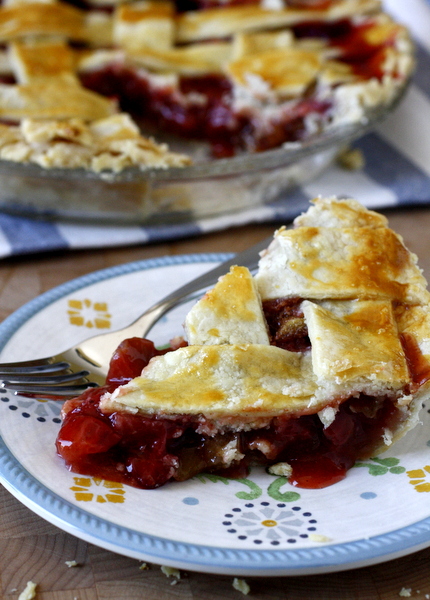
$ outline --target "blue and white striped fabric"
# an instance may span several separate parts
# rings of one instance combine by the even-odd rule
[[[416,41],[418,66],[413,83],[401,105],[377,128],[354,144],[363,151],[366,161],[365,168],[358,172],[352,172],[333,166],[315,180],[291,193],[284,199],[263,207],[254,208],[236,215],[222,216],[193,223],[148,227],[139,226],[125,227],[46,222],[0,214],[0,258],[15,255],[69,249],[77,249],[144,244],[151,242],[160,242],[228,228],[250,223],[288,221],[307,208],[309,199],[318,195],[344,195],[354,197],[369,207],[377,209],[396,206],[430,204],[430,0],[385,0],[386,9],[396,18],[410,28]]]

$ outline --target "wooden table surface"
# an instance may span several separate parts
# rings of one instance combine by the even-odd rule
[[[245,596],[232,587],[233,577],[189,572],[182,573],[179,581],[167,577],[156,564],[145,570],[139,569],[140,562],[96,547],[63,532],[34,514],[0,486],[0,592],[3,599],[17,599],[29,580],[37,583],[37,600],[166,600],[170,599],[195,600],[239,599]],[[64,252],[54,254],[11,258],[0,262],[0,319],[4,319],[20,306],[46,291],[71,279],[102,268],[153,257],[188,253],[240,251],[269,235],[275,225],[252,225],[195,238],[140,247]],[[245,578],[250,587],[249,597],[258,600],[289,600],[314,598],[320,600],[391,600],[409,596],[418,600],[430,600],[430,548],[408,556],[378,565],[340,573],[297,577]],[[425,275],[430,281],[430,208],[406,211],[391,211],[386,213],[393,228],[402,234],[408,247],[418,254]],[[66,561],[75,560],[79,566],[67,567]]]

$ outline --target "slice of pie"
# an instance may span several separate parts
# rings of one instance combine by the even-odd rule
[[[204,471],[243,477],[252,465],[263,465],[277,473],[287,475],[292,484],[303,487],[324,487],[344,478],[357,459],[368,458],[388,448],[418,422],[418,412],[430,388],[430,296],[415,256],[407,250],[401,238],[388,227],[385,217],[362,207],[356,200],[317,199],[307,213],[297,218],[293,229],[281,228],[261,258],[255,277],[245,267],[235,266],[187,313],[185,324],[186,341],[167,351],[158,351],[146,340],[128,340],[113,359],[106,387],[88,392],[64,405],[64,422],[57,440],[57,450],[73,471],[123,481],[142,488],[156,487],[172,480],[182,481]],[[142,356],[135,368],[126,358],[137,354]]]

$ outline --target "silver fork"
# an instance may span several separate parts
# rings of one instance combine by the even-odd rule
[[[111,356],[123,339],[136,336],[145,337],[160,318],[170,310],[179,305],[196,298],[217,281],[234,264],[248,267],[251,271],[256,269],[259,258],[259,253],[267,247],[273,237],[270,237],[239,253],[208,272],[181,287],[168,295],[147,310],[136,320],[128,326],[122,329],[92,337],[54,356],[33,360],[0,364],[0,387],[15,394],[43,398],[56,398],[63,399],[76,396],[91,387],[102,385],[105,381]]]

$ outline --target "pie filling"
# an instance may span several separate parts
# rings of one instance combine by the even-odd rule
[[[207,74],[199,76],[180,76],[177,88],[165,87],[151,84],[151,73],[119,62],[80,74],[81,83],[88,89],[106,96],[118,98],[122,109],[130,113],[140,122],[155,128],[184,138],[202,140],[210,143],[212,155],[217,158],[230,157],[241,151],[259,152],[277,147],[284,143],[301,140],[307,133],[307,119],[310,115],[320,121],[320,127],[331,119],[331,112],[334,108],[332,99],[322,98],[310,87],[301,98],[280,100],[276,106],[272,107],[273,117],[264,117],[262,122],[260,112],[251,107],[236,110],[234,99],[234,88],[229,78],[219,74]],[[381,44],[369,44],[366,40],[366,33],[372,24],[355,25],[347,19],[333,23],[305,22],[290,28],[296,39],[320,39],[326,41],[340,53],[336,60],[347,65],[358,78],[381,80],[384,74],[385,52],[390,42],[385,41]]]
[[[57,451],[71,471],[124,483],[144,489],[156,488],[171,480],[183,481],[203,472],[209,472],[232,478],[247,477],[250,466],[256,464],[268,466],[280,463],[289,463],[288,479],[291,484],[305,488],[322,488],[340,481],[359,458],[369,458],[386,430],[392,430],[404,419],[404,415],[394,402],[395,398],[385,397],[376,398],[364,395],[339,400],[332,403],[334,420],[325,427],[318,414],[279,416],[268,419],[261,428],[238,431],[233,427],[212,422],[201,415],[143,415],[117,411],[108,414],[100,411],[99,402],[103,395],[139,375],[151,358],[166,352],[157,350],[151,341],[132,338],[123,342],[113,356],[105,386],[89,390],[78,398],[66,402],[63,409],[64,420],[56,442]],[[302,351],[309,343],[303,324],[297,329],[297,321],[302,321],[299,309],[300,299],[268,301],[264,307],[271,334],[271,342],[290,350]],[[419,363],[419,354],[405,344],[410,356],[409,365],[417,374],[414,380],[422,382],[430,378],[430,366]],[[282,327],[273,324],[282,321]]]
[[[183,138],[206,141],[210,144],[212,155],[217,158],[222,158],[232,156],[241,151],[262,151],[274,148],[285,142],[297,141],[302,138],[306,130],[305,118],[311,114],[323,116],[327,114],[332,106],[331,102],[318,100],[314,98],[305,98],[288,105],[260,130],[258,120],[251,111],[236,112],[232,106],[233,100],[233,89],[228,78],[218,74],[190,77],[181,77],[178,89],[173,91],[168,87],[152,87],[150,77],[124,65],[116,64],[81,76],[82,83],[87,88],[107,96],[120,96],[122,109],[131,113],[139,122]]]

